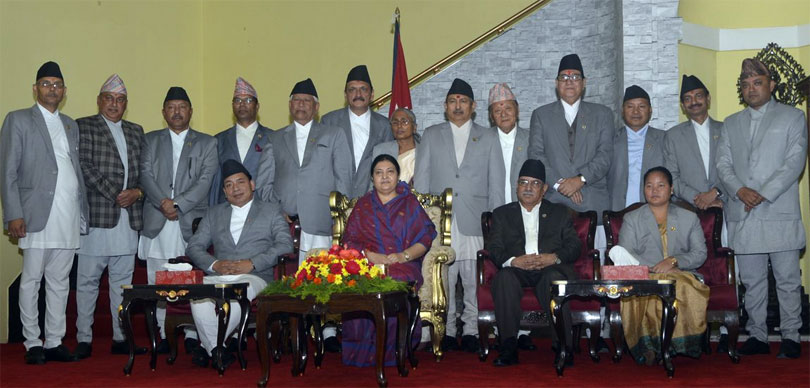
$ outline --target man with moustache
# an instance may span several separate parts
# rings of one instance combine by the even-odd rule
[[[501,148],[495,131],[475,124],[472,120],[476,105],[472,88],[468,83],[456,78],[448,91],[444,105],[447,122],[429,127],[424,132],[417,155],[414,185],[417,191],[437,195],[450,186],[453,191],[453,214],[451,228],[451,245],[456,253],[456,261],[449,266],[447,290],[448,300],[448,321],[446,334],[442,341],[442,347],[446,350],[458,350],[459,346],[456,337],[456,286],[460,277],[463,290],[463,310],[461,317],[463,324],[462,349],[475,353],[478,349],[477,333],[476,264],[477,251],[483,248],[483,239],[480,224],[481,214],[503,204],[505,175]]]
[[[72,268],[74,255],[80,244],[80,233],[86,233],[87,207],[84,184],[79,161],[79,132],[77,124],[58,110],[66,92],[64,78],[57,63],[48,61],[39,68],[32,88],[36,98],[35,106],[8,113],[0,130],[0,198],[2,202],[4,227],[12,239],[18,239],[18,246],[23,252],[22,272],[20,277],[19,294],[20,319],[25,339],[25,360],[27,364],[43,364],[47,361],[75,362],[75,356],[61,343],[66,331],[65,312],[69,290],[69,274]],[[40,337],[38,302],[40,286],[43,276],[46,282],[44,344]]]
[[[618,211],[636,202],[644,202],[643,185],[642,175],[651,168],[664,165],[663,149],[665,132],[648,125],[652,112],[650,97],[644,89],[636,85],[632,85],[625,90],[622,107],[622,116],[625,126],[618,130],[613,140],[613,156],[608,175],[608,185],[611,201],[611,210]]]
[[[724,208],[726,217],[730,247],[735,251],[741,281],[745,288],[745,307],[749,317],[746,327],[750,336],[737,352],[743,355],[769,354],[770,350],[766,321],[768,292],[768,262],[773,270],[780,311],[780,332],[782,339],[777,358],[798,358],[801,352],[799,333],[801,322],[799,251],[806,246],[805,230],[801,218],[798,181],[806,163],[807,145],[807,131],[805,117],[802,111],[775,101],[771,96],[775,85],[767,66],[755,58],[748,58],[743,61],[739,82],[746,108],[726,118],[718,147],[717,166],[718,176],[730,195]]]
[[[498,367],[518,364],[518,348],[523,349],[517,336],[522,313],[520,305],[524,287],[534,287],[536,297],[545,310],[549,311],[551,281],[559,280],[576,279],[573,265],[579,256],[581,244],[566,207],[543,200],[543,196],[548,189],[545,179],[545,169],[541,161],[529,159],[523,163],[515,183],[517,200],[493,210],[491,234],[487,246],[493,261],[499,267],[492,284],[492,292],[500,341],[498,358],[492,363]],[[567,320],[566,327],[570,327],[570,313],[565,305],[563,317]],[[554,347],[559,349],[560,344],[555,332]],[[566,345],[571,346],[571,338],[565,338]],[[566,361],[570,364],[574,361],[572,357]]]
[[[689,120],[675,126],[666,132],[664,154],[666,167],[672,173],[675,194],[683,200],[689,202],[701,210],[710,207],[721,207],[728,198],[721,189],[716,166],[717,146],[724,123],[715,120],[709,116],[711,97],[707,87],[695,76],[683,75],[680,95],[682,108]]]
[[[193,130],[189,126],[193,111],[189,96],[182,87],[173,86],[169,89],[164,100],[162,114],[169,127],[145,134],[145,146],[142,151],[140,178],[140,186],[145,193],[145,200],[143,213],[144,223],[138,247],[138,257],[146,261],[149,284],[155,284],[155,271],[163,270],[169,259],[185,254],[187,243],[192,235],[192,221],[203,216],[207,208],[210,186],[217,167],[216,139],[209,135]],[[159,307],[157,311],[157,319],[160,326],[162,339],[158,349],[161,353],[169,351],[163,324],[165,320],[165,308]],[[187,330],[187,341],[190,334]]]
[[[370,176],[367,172],[371,169],[372,153],[373,149],[376,145],[393,139],[390,123],[385,116],[370,110],[370,105],[374,97],[374,91],[366,65],[359,65],[351,69],[347,77],[344,94],[348,107],[335,110],[324,115],[320,123],[342,129],[345,134],[353,163],[352,176],[352,187],[347,196],[351,198],[357,198],[362,196],[370,190]]]
[[[273,150],[270,141],[272,130],[262,125],[257,121],[257,117],[260,105],[256,91],[253,86],[241,77],[237,77],[232,102],[232,109],[236,122],[234,126],[219,133],[215,137],[217,141],[217,153],[220,166],[227,160],[232,159],[241,162],[246,169],[256,178],[256,194],[260,200],[270,201],[272,197],[273,178],[275,166],[272,154]],[[209,201],[212,206],[226,201],[221,189],[223,178],[218,170],[215,174],[209,196]]]
[[[77,119],[80,134],[79,157],[86,187],[90,212],[89,233],[81,238],[81,246],[78,252],[78,261],[76,294],[77,310],[77,337],[78,345],[75,352],[76,358],[83,359],[91,356],[93,335],[92,330],[100,280],[105,267],[108,273],[110,307],[113,337],[111,354],[129,354],[129,347],[117,316],[117,310],[123,299],[122,285],[131,284],[138,241],[138,231],[143,228],[142,214],[144,193],[139,187],[139,167],[144,135],[142,126],[123,119],[128,103],[127,89],[123,81],[117,74],[113,74],[103,84],[97,97],[98,114]],[[146,353],[146,347],[135,348],[136,355]]]

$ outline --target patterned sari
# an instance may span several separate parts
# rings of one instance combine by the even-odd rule
[[[398,253],[417,243],[421,243],[429,249],[436,234],[434,225],[406,183],[400,181],[396,188],[397,196],[383,205],[374,189],[360,198],[348,218],[343,241],[349,248],[372,251],[384,254]],[[375,366],[375,327],[373,321],[361,312],[357,314],[345,314],[343,319],[342,358],[344,364],[355,366]],[[418,289],[423,281],[421,273],[421,256],[405,263],[398,263],[387,266],[388,275],[398,280],[407,281],[415,281]],[[385,357],[385,366],[396,365],[395,355],[396,323],[395,316],[385,320],[388,326]],[[415,334],[412,346],[417,346],[420,336]],[[421,333],[421,323],[418,321],[414,333]]]

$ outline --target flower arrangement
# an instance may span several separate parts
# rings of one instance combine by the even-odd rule
[[[334,245],[328,250],[321,250],[316,255],[308,257],[300,266],[294,276],[285,276],[282,280],[269,283],[262,294],[285,294],[303,299],[314,296],[318,303],[327,303],[333,293],[355,293],[359,294],[396,291],[406,291],[408,287],[407,283],[387,277],[382,269],[370,263],[361,252],[354,249],[345,249],[338,245]]]

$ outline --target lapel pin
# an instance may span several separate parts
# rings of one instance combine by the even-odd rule
[[[543,213],[542,216],[542,218],[547,218],[547,214],[545,213]]]
[[[522,147],[520,146],[518,146],[517,149],[517,151],[522,151]]]
[[[584,129],[582,130],[586,129],[586,125],[584,124],[583,124],[581,125],[581,129]]]
[[[671,231],[676,231],[676,227],[672,226],[670,228]]]
[[[714,135],[713,138],[715,140],[716,140],[720,137],[718,135]]]
[[[646,148],[649,149],[653,148],[652,147],[652,144],[646,144]]]
[[[314,138],[310,138],[309,141],[310,143],[314,143],[315,141],[315,139]]]
[[[473,142],[477,142],[478,138],[477,137],[473,137],[472,140]]]
[[[262,138],[262,134],[258,134],[257,136],[260,140]]]
[[[255,143],[255,148],[256,152],[262,152],[262,150],[263,150],[261,146],[257,143],[256,145]]]
[[[192,146],[192,142],[189,141],[187,144],[187,146],[190,146],[188,147]]]

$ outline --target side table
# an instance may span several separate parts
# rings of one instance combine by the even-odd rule
[[[152,345],[150,363],[151,370],[155,371],[157,356],[156,350],[157,342],[156,338],[158,330],[156,316],[156,303],[163,300],[168,302],[185,301],[190,301],[209,298],[214,300],[218,319],[218,329],[217,342],[218,346],[224,346],[227,324],[230,314],[230,300],[237,300],[240,305],[242,312],[239,326],[238,339],[241,344],[250,308],[250,302],[247,297],[247,291],[248,283],[230,284],[154,285],[122,285],[123,293],[122,304],[118,307],[119,318],[122,322],[125,335],[130,349],[129,358],[124,368],[124,375],[130,375],[134,361],[134,351],[135,347],[131,321],[130,310],[131,304],[137,301],[144,302],[149,337]],[[238,357],[241,367],[245,369],[245,360],[239,346]],[[172,364],[177,354],[172,354],[167,360],[168,364]],[[220,377],[224,372],[224,367],[218,370]],[[221,352],[217,363],[221,366]]]

